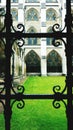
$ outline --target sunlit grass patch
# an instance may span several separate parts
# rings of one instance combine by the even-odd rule
[[[25,104],[25,107],[23,109],[19,110],[17,107],[17,101],[13,106],[12,110],[13,112],[11,122],[11,130],[67,130],[67,125],[66,112],[65,114],[66,109],[63,103],[61,102],[59,102],[61,106],[59,109],[55,109],[53,106],[53,100],[47,99],[49,100],[38,100],[32,99],[34,100],[24,100]],[[61,92],[64,89],[65,85],[65,77],[59,76],[51,76],[45,77],[35,76],[31,76],[33,77],[28,77],[24,82],[23,84],[25,88],[25,90],[24,94],[53,94],[53,87],[57,85],[60,85],[61,87]],[[2,123],[3,121],[2,122],[3,118],[1,113],[0,118],[0,126],[1,130],[4,130],[4,127]]]

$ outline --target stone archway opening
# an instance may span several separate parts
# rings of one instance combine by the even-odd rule
[[[26,65],[26,73],[28,74],[32,74],[30,73],[35,74],[40,74],[41,72],[40,59],[40,58],[36,53],[36,52],[32,50],[26,55],[25,59]]]
[[[62,59],[60,55],[54,50],[53,50],[48,54],[47,59],[47,73],[57,73],[55,72],[60,73],[62,72]]]

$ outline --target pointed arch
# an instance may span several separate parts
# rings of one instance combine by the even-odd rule
[[[40,73],[40,58],[36,53],[36,52],[32,50],[26,55],[25,59],[26,65],[26,72],[29,73]]]
[[[60,55],[54,50],[53,50],[48,54],[47,59],[47,72],[62,72],[62,59]]]
[[[49,21],[56,20],[57,16],[57,13],[55,9],[51,8],[49,8],[48,10],[47,8],[46,15],[46,20]]]
[[[27,21],[38,21],[39,20],[38,16],[38,12],[35,8],[31,8],[27,11],[26,16],[27,14],[26,18],[27,16]]]
[[[36,33],[37,31],[35,27],[33,26],[32,26],[26,31],[32,33]]]

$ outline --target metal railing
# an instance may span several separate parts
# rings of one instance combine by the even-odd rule
[[[59,24],[55,24],[52,29],[53,29],[53,33],[35,33],[33,34],[29,33],[25,33],[25,30],[24,25],[20,24],[18,24],[18,29],[21,29],[18,31],[16,31],[13,26],[12,23],[12,18],[10,10],[11,10],[11,4],[10,0],[7,0],[6,3],[6,8],[5,21],[3,29],[0,32],[0,38],[4,44],[5,48],[5,55],[6,59],[5,68],[6,66],[5,73],[5,81],[3,82],[2,83],[4,86],[0,91],[0,101],[3,105],[4,109],[5,127],[5,130],[10,130],[10,123],[12,112],[12,108],[13,104],[17,101],[21,101],[22,103],[20,107],[18,104],[18,108],[20,108],[20,109],[24,107],[24,99],[49,99],[49,100],[53,99],[53,105],[55,108],[59,108],[60,106],[59,101],[62,101],[64,104],[66,108],[66,112],[68,124],[68,130],[73,130],[73,103],[72,105],[73,98],[73,94],[72,90],[73,84],[72,65],[73,46],[71,43],[73,42],[71,40],[73,36],[72,30],[73,24],[73,18],[71,12],[71,2],[70,0],[66,0],[66,14],[65,23],[65,27],[63,30],[59,31],[55,31],[55,28],[59,28]],[[12,82],[11,69],[10,71],[11,63],[12,47],[16,39],[20,40],[21,38],[22,42],[22,45],[19,44],[17,45],[21,47],[24,43],[23,37],[24,38],[28,38],[30,37],[37,37],[41,38],[42,37],[47,37],[51,38],[54,37],[54,39],[58,39],[62,40],[65,46],[65,50],[67,62],[67,69],[66,84],[64,90],[61,92],[58,91],[62,88],[59,86],[54,86],[53,90],[54,92],[54,94],[42,95],[30,95],[24,94],[24,87],[20,85],[17,88],[18,90],[21,89],[21,92],[16,92],[13,87]],[[60,45],[59,41],[58,43],[54,40],[53,43],[54,46],[58,46]],[[66,28],[68,30],[65,32],[62,31]],[[68,100],[67,101],[67,103],[65,103],[64,99]],[[67,94],[64,93],[67,88]],[[66,40],[65,42],[63,38],[66,38]],[[14,92],[12,93],[11,94],[11,89]],[[3,31],[5,28],[5,32]],[[3,95],[3,91],[5,92]],[[5,39],[5,41],[2,40]],[[10,101],[14,100],[13,101],[13,102]],[[58,102],[58,104],[55,103]],[[13,32],[12,30],[13,28]],[[1,83],[0,84],[1,86]]]

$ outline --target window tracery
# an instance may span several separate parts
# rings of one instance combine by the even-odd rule
[[[35,9],[30,9],[27,14],[27,21],[38,21],[38,17],[37,12]]]
[[[56,20],[56,13],[54,9],[48,9],[46,13],[46,20],[49,21]]]
[[[59,54],[54,50],[53,50],[48,54],[47,59],[47,68],[48,72],[62,72],[62,60]]]
[[[38,0],[25,0],[27,1],[25,2],[34,3],[38,2]]]
[[[19,1],[17,0],[11,0],[11,2],[16,3]]]

